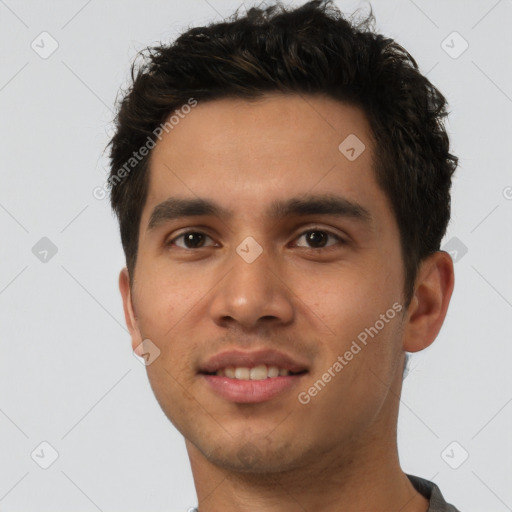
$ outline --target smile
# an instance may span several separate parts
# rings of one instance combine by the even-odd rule
[[[276,366],[259,365],[251,368],[238,366],[239,367],[229,367],[218,369],[215,373],[216,376],[224,376],[232,379],[243,380],[264,380],[270,378],[275,378],[279,376],[287,376],[293,374],[303,373],[304,372],[293,373],[285,368],[280,368]]]

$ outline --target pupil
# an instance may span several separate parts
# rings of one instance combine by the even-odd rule
[[[310,231],[308,234],[308,242],[313,244],[315,246],[319,246],[317,245],[320,241],[320,245],[323,246],[325,243],[325,237],[326,239],[325,233],[320,232],[316,231]]]
[[[189,242],[191,242],[192,240],[192,247],[197,247],[197,244],[194,244],[193,242],[194,237],[199,237],[202,241],[202,237],[203,235],[199,233],[190,233],[186,235],[184,240],[187,247],[189,247]]]

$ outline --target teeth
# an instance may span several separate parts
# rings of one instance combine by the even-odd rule
[[[288,369],[281,369],[276,366],[259,365],[251,368],[245,367],[227,367],[216,371],[216,376],[224,376],[241,380],[263,380],[267,378],[274,378],[280,376],[287,376],[291,374]]]
[[[279,374],[279,368],[275,366],[271,366],[269,367],[268,368],[268,377],[269,377],[273,378],[278,376]]]
[[[266,379],[268,375],[267,368],[265,365],[260,365],[250,369],[250,379],[253,380],[261,380]]]
[[[237,379],[244,380],[248,380],[250,377],[250,372],[249,368],[241,367],[236,367],[235,370],[235,378]]]

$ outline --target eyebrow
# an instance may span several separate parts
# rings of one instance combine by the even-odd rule
[[[368,209],[359,204],[340,196],[329,194],[322,195],[306,195],[285,200],[277,200],[271,203],[267,211],[267,216],[272,220],[277,220],[289,217],[297,217],[315,215],[326,215],[349,218],[368,224],[372,224],[373,218]],[[150,231],[167,222],[178,219],[197,216],[212,216],[227,219],[234,217],[234,213],[211,200],[202,198],[185,198],[171,197],[154,207],[146,230]]]

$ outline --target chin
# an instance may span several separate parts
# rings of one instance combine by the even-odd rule
[[[280,473],[296,469],[298,465],[296,461],[289,459],[278,458],[273,454],[264,454],[242,448],[239,453],[231,453],[227,455],[225,451],[218,453],[210,454],[209,461],[216,466],[224,469],[230,472],[250,474],[273,474]]]
[[[192,441],[194,445],[205,458],[212,464],[231,472],[253,474],[272,474],[286,472],[307,465],[306,457],[308,458],[306,453],[300,453],[300,447],[288,440],[275,440],[263,435],[258,439],[252,436],[237,440],[233,439],[228,443],[215,443],[215,446],[210,440],[209,447],[203,439],[196,443]]]

